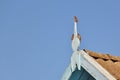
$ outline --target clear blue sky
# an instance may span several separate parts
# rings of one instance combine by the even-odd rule
[[[70,58],[72,53],[71,44],[71,35],[73,32],[73,16],[75,15],[79,18],[78,30],[82,37],[81,49],[85,48],[94,51],[104,53],[111,53],[109,54],[120,56],[120,4],[120,0],[0,0],[0,80],[60,80],[61,77],[65,69],[70,62]]]

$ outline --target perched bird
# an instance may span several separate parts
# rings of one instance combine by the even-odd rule
[[[80,46],[81,38],[80,34],[77,32],[77,26],[78,20],[76,16],[74,16],[74,34],[72,34],[72,39],[71,37],[72,43],[72,47],[73,51],[78,51]]]

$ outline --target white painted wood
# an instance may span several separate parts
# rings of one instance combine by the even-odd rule
[[[66,69],[61,79],[62,80],[68,80],[70,77],[72,73],[71,66],[70,64]]]
[[[72,72],[75,71],[75,70],[77,66],[79,71],[81,68],[81,62],[82,64],[81,58],[81,54],[79,54],[79,51],[75,51],[75,53],[74,51],[71,57],[71,68]]]
[[[96,80],[117,80],[107,71],[99,64],[91,57],[86,53],[85,52],[81,50],[79,53],[81,54],[82,61],[83,61],[81,65],[82,65],[84,69],[90,73]]]
[[[80,45],[80,40],[78,39],[77,26],[77,22],[74,22],[74,37],[72,41],[72,47],[73,51],[77,51],[79,49]]]
[[[77,37],[77,22],[74,22],[74,36]]]
[[[80,65],[89,73],[97,80],[117,80],[107,71],[99,64],[91,57],[86,53],[82,50],[78,52],[80,53],[78,54],[81,54],[79,59],[79,56],[77,59],[78,61],[77,62],[81,61],[81,64]],[[68,80],[70,77],[72,73],[71,67],[70,64],[63,75],[61,80]]]

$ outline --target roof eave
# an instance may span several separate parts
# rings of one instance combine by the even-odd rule
[[[82,60],[81,65],[84,69],[88,72],[97,80],[117,80],[107,71],[99,64],[91,57],[85,52],[82,50],[78,52],[80,53],[78,54],[81,54],[81,59],[78,58],[77,60]],[[69,80],[70,77],[72,73],[70,64],[66,69],[64,74],[63,75],[61,80]]]

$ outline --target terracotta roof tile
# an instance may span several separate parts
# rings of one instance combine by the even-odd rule
[[[116,56],[113,56],[109,54],[104,54],[93,52],[89,50],[85,50],[84,48],[85,53],[86,52],[92,57],[105,69],[118,80],[120,80],[120,57]]]

